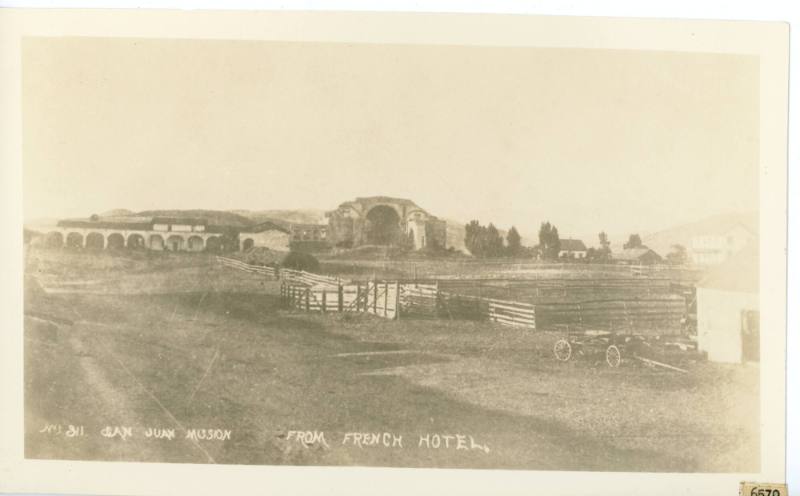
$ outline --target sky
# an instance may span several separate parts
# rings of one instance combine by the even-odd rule
[[[23,44],[23,150],[25,219],[79,217],[113,209],[331,209],[355,197],[383,195],[409,198],[433,214],[449,219],[490,221],[503,228],[514,225],[523,233],[535,233],[543,220],[556,224],[562,237],[584,236],[604,230],[611,233],[650,232],[722,213],[758,210],[759,60],[753,56],[623,50],[267,42],[254,41],[75,38],[27,38]]]

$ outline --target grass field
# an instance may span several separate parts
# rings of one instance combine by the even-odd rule
[[[390,321],[362,314],[319,315],[285,310],[280,307],[277,282],[219,266],[208,255],[142,254],[109,255],[40,250],[27,252],[25,290],[25,359],[26,457],[43,458],[209,463],[330,465],[704,472],[757,471],[759,457],[758,366],[716,366],[688,354],[666,358],[690,371],[683,374],[626,363],[614,370],[603,365],[598,355],[563,364],[551,358],[555,333],[526,331],[479,322],[427,319]],[[419,443],[420,435],[467,435],[490,450],[433,448]],[[344,443],[351,432],[386,432],[402,436],[402,448]],[[186,440],[185,432],[194,428],[230,429],[230,441]],[[42,431],[45,424],[84,425],[87,435],[73,438]],[[289,431],[323,431],[327,443],[298,443]],[[130,426],[135,434],[126,440],[98,435],[105,426]],[[176,440],[148,439],[141,435],[147,427],[176,429]]]

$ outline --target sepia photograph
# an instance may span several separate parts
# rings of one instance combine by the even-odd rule
[[[771,446],[763,436],[775,369],[761,369],[783,347],[783,299],[763,308],[764,277],[781,278],[781,267],[764,275],[767,258],[785,257],[785,222],[771,215],[785,194],[765,184],[764,63],[756,52],[416,41],[109,35],[29,35],[19,39],[22,235],[22,443],[24,460],[311,467],[360,467],[621,473],[756,474],[767,472]]]

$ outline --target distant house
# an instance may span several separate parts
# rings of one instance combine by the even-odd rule
[[[707,353],[708,360],[716,362],[737,363],[759,360],[759,255],[757,243],[752,243],[744,249],[724,263],[710,270],[697,286],[698,349]]]
[[[749,244],[757,239],[757,234],[743,223],[739,223],[719,232],[711,234],[700,235],[692,237],[689,249],[689,255],[692,262],[697,265],[706,266],[720,265]]]
[[[587,253],[587,248],[582,240],[572,239],[560,239],[559,242],[560,246],[558,254],[559,258],[569,258],[582,259],[586,257]]]
[[[291,233],[291,241],[323,241],[327,240],[328,226],[320,224],[307,224],[291,223],[288,227]]]
[[[239,234],[241,250],[244,251],[254,247],[261,247],[276,251],[281,251],[286,252],[290,251],[291,231],[271,221],[267,221],[242,229]]]
[[[615,263],[624,264],[642,264],[647,265],[661,263],[663,260],[659,254],[652,250],[646,247],[640,247],[638,248],[632,248],[624,249],[621,251],[611,253],[611,258]]]

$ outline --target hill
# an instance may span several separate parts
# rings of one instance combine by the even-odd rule
[[[121,208],[116,208],[118,209],[113,209],[103,212],[98,215],[101,217],[127,217],[137,215],[132,211],[127,209]]]
[[[210,225],[226,225],[240,227],[247,227],[254,223],[251,219],[231,212],[199,209],[191,209],[189,210],[150,210],[139,212],[133,215],[147,217],[155,216],[164,217],[194,217],[206,219]]]
[[[280,224],[285,224],[289,223],[298,224],[328,224],[323,210],[313,209],[299,209],[295,210],[281,209],[267,210],[254,211],[248,210],[232,210],[231,213],[244,217],[255,223],[259,223],[267,221],[276,221]]]
[[[642,241],[647,246],[663,256],[670,252],[674,244],[681,244],[689,249],[693,237],[707,235],[723,234],[740,224],[757,235],[759,231],[758,212],[746,212],[744,213],[734,213],[715,215],[696,222],[681,225],[643,236]]]

